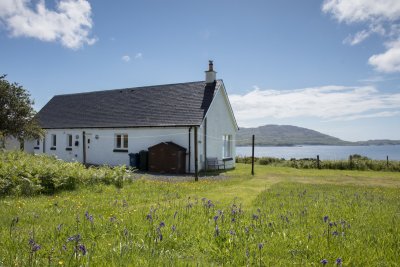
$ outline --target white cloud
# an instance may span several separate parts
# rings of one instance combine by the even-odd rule
[[[325,13],[330,13],[340,22],[352,23],[357,22],[361,22],[378,21],[385,20],[392,21],[397,20],[400,16],[400,1],[396,0],[329,0],[325,0],[323,4],[322,9]]]
[[[236,116],[238,121],[239,125],[245,127],[261,125],[269,119],[278,119],[308,117],[323,120],[353,120],[363,118],[396,116],[400,113],[400,93],[396,94],[385,94],[381,93],[375,88],[371,86],[356,87],[334,86],[325,86],[321,87],[316,87],[292,90],[262,90],[257,87],[254,90],[243,95],[232,95],[229,97]]]
[[[90,32],[93,25],[91,17],[91,8],[90,3],[86,0],[60,0],[56,5],[56,10],[50,10],[46,8],[44,0],[35,1],[35,6],[32,0],[0,0],[0,21],[10,33],[11,37],[29,37],[38,39],[42,41],[53,42],[59,42],[64,46],[71,49],[77,49],[86,44],[91,45],[97,42],[95,38],[90,37]]]
[[[124,57],[123,55],[121,59],[126,62],[129,62],[131,59],[129,55],[124,55]]]
[[[135,59],[142,59],[143,57],[142,53],[138,52],[140,53],[138,53],[135,55]]]
[[[392,42],[390,42],[386,44],[388,49],[387,51],[381,54],[371,56],[368,61],[370,65],[374,66],[378,71],[391,73],[389,72],[400,72],[400,38],[399,40]]]
[[[363,23],[367,23],[367,28],[345,38],[344,43],[352,45],[359,44],[373,34],[378,34],[385,37],[385,42],[387,49],[385,52],[371,56],[368,61],[377,71],[386,72],[400,72],[399,46],[400,34],[400,0],[355,0],[351,1],[345,0],[325,0],[322,6],[323,12],[331,14],[337,21],[349,24]]]

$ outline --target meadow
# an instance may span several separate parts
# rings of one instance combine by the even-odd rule
[[[257,165],[254,176],[250,175],[250,165],[238,163],[236,169],[221,173],[213,173],[201,176],[199,182],[190,181],[178,182],[179,178],[170,177],[161,181],[153,180],[146,174],[136,175],[134,179],[121,172],[123,182],[116,183],[104,182],[99,173],[94,180],[81,169],[84,182],[77,182],[73,188],[37,193],[30,196],[19,194],[3,194],[0,200],[0,266],[183,266],[286,266],[290,265],[317,266],[399,266],[400,246],[400,173],[390,172],[332,170],[315,170]],[[93,168],[88,170],[95,174],[100,170]]]
[[[294,159],[287,160],[282,158],[266,157],[255,158],[255,164],[266,165],[284,167],[288,167],[302,169],[325,169],[348,170],[360,170],[364,171],[368,170],[377,171],[389,171],[400,172],[400,161],[394,160],[373,160],[367,157],[357,154],[353,154],[355,155],[350,155],[348,160],[317,160],[317,158],[312,158]],[[242,163],[251,164],[252,158],[250,157],[237,157],[236,162]]]

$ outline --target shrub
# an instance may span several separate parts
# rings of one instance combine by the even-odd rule
[[[83,164],[76,162],[64,162],[52,156],[42,155],[33,155],[18,151],[0,151],[0,196],[9,195],[21,195],[52,194],[58,191],[67,190],[73,190],[79,185],[91,185],[99,183],[112,184],[120,188],[122,187],[126,176],[126,168],[123,166],[113,168],[105,166],[86,168]]]

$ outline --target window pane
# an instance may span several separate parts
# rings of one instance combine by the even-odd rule
[[[56,145],[56,135],[52,135],[52,146],[55,147]]]
[[[116,135],[116,146],[117,148],[121,148],[121,135]]]
[[[68,147],[72,147],[72,136],[73,135],[69,134],[67,136],[67,145]]]
[[[123,147],[126,148],[128,148],[128,135],[123,135],[124,139]]]

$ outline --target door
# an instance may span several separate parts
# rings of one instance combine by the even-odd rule
[[[86,152],[86,163],[89,164],[93,164],[92,157],[90,156],[94,155],[92,153],[92,144],[93,146],[92,137],[92,133],[86,133],[86,140],[85,144]]]

